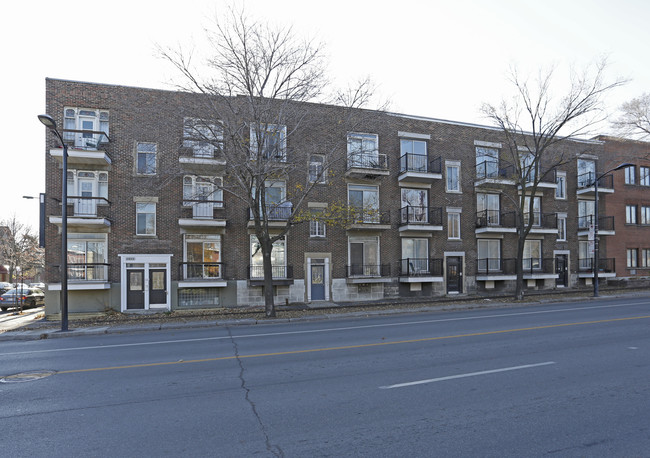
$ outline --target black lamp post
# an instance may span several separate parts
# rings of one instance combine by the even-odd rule
[[[46,114],[40,114],[37,119],[56,135],[63,145],[62,170],[62,220],[61,233],[62,237],[61,248],[61,296],[60,300],[61,304],[61,331],[68,331],[68,285],[67,262],[67,166],[68,148],[57,128],[56,123],[52,117]]]
[[[595,204],[594,213],[595,211],[594,222],[594,254],[592,270],[593,269],[593,297],[599,297],[599,279],[598,275],[599,271],[599,239],[598,235],[599,227],[599,207],[598,184],[599,180],[609,173],[634,165],[630,163],[623,163],[603,173],[594,179]]]

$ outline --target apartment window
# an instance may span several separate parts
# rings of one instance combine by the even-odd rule
[[[138,141],[136,149],[137,161],[136,160],[137,168],[137,174],[146,175],[152,175],[156,174],[157,150],[157,146],[155,143],[139,142]]]
[[[476,148],[476,170],[477,178],[493,178],[498,176],[499,166],[499,151],[497,148],[478,146]]]
[[[189,175],[183,176],[183,206],[193,208],[193,217],[200,218],[213,218],[213,209],[223,207],[223,192],[220,187],[222,182],[220,177],[204,177]]]
[[[148,203],[136,202],[136,235],[156,235],[156,203]]]
[[[579,200],[578,203],[578,225],[579,229],[586,229],[593,224],[593,217],[595,213],[595,201],[591,201]]]
[[[523,263],[523,268],[526,270],[534,270],[541,269],[542,257],[542,245],[541,240],[527,240],[524,242]]]
[[[207,279],[222,278],[221,259],[221,235],[216,235],[185,234],[185,263],[184,275],[185,279]]]
[[[636,184],[636,167],[634,166],[629,166],[625,168],[625,184]]]
[[[378,168],[383,165],[379,163],[378,141],[378,135],[374,134],[353,133],[349,133],[347,138],[348,150],[348,167],[371,168]]]
[[[650,206],[641,206],[641,224],[644,225],[650,225]]]
[[[265,181],[265,189],[264,200],[266,212],[266,217],[270,220],[286,220],[291,216],[292,210],[292,203],[286,200],[286,183],[283,181]],[[260,204],[260,212],[262,215],[262,201],[260,197],[259,206]],[[256,192],[256,188],[252,188],[252,195],[255,196]]]
[[[635,205],[626,205],[626,224],[637,224],[637,206]]]
[[[541,226],[541,197],[533,197],[533,226]],[[524,200],[524,224],[528,224],[529,220],[530,210],[530,197],[526,196]]]
[[[650,267],[650,249],[642,249],[641,251],[640,266],[643,267]]]
[[[484,219],[486,225],[494,225],[498,226],[500,223],[500,210],[499,195],[495,194],[477,193],[477,206],[478,218]]]
[[[215,151],[220,151],[223,146],[223,128],[221,125],[194,118],[185,118],[183,132],[183,146],[192,149],[194,157],[205,158],[213,158],[215,155]]]
[[[558,216],[558,234],[557,241],[566,241],[567,239],[566,224],[567,220],[566,216]]]
[[[97,216],[97,205],[108,204],[108,172],[98,171],[68,170],[67,176],[68,194],[68,204],[74,206],[74,216]]]
[[[268,124],[251,126],[250,131],[250,142],[251,160],[261,159],[265,160],[286,161],[286,126],[282,125]]]
[[[566,172],[557,172],[556,181],[556,190],[555,195],[556,199],[566,199]]]
[[[446,162],[446,192],[461,192],[460,181],[460,163],[456,162]]]
[[[355,221],[366,223],[377,223],[380,221],[379,208],[379,188],[376,186],[348,185],[348,202]]]
[[[271,254],[272,274],[272,278],[288,278],[286,260],[286,236],[281,239],[277,240],[273,243]],[[251,278],[264,278],[263,263],[263,256],[260,243],[255,235],[250,235],[251,270],[250,275]]]
[[[107,265],[101,265],[106,263],[107,243],[106,234],[94,233],[69,233],[67,243],[68,277],[71,281],[107,281]]]
[[[636,249],[627,249],[627,267],[630,268],[634,268],[638,267],[638,249],[634,248]]]
[[[379,252],[379,237],[349,237],[348,243],[349,263],[349,267],[348,272],[350,276],[381,276]]]
[[[326,225],[324,221],[320,220],[317,215],[321,212],[316,212],[314,219],[310,220],[310,227],[309,225],[310,233],[310,237],[315,238],[324,238],[326,235]]]
[[[311,155],[309,165],[309,181],[317,183],[325,183],[326,179],[324,167],[325,158],[321,155]]]
[[[591,269],[593,261],[592,257],[593,253],[591,249],[589,241],[578,241],[579,269],[583,270],[587,270]]]
[[[535,157],[532,153],[528,152],[520,153],[520,165],[522,176],[526,178],[526,182],[530,183],[534,181],[536,176]]]
[[[477,243],[478,249],[478,258],[477,262],[479,272],[492,271],[499,271],[501,268],[501,257],[500,248],[501,240],[484,239],[478,239]]]
[[[593,185],[596,176],[595,173],[595,163],[593,160],[579,159],[577,161],[577,184],[578,188],[583,188],[588,187]]]
[[[428,240],[423,238],[403,238],[401,242],[402,246],[401,274],[420,274],[428,272],[429,270]]]
[[[448,239],[453,240],[460,240],[461,236],[460,223],[460,218],[461,214],[457,212],[448,212],[447,224],[448,226]]]
[[[400,139],[400,171],[421,172],[428,172],[427,161],[427,145],[426,141],[409,139]]]
[[[401,219],[402,223],[423,223],[428,222],[428,191],[423,189],[401,188]]]
[[[98,149],[100,144],[108,141],[107,136],[109,133],[109,112],[105,110],[100,110],[83,108],[67,107],[64,110],[64,122],[63,137],[66,142],[72,142],[75,148],[92,149]],[[85,132],[70,132],[70,130],[82,130]]]
[[[639,166],[639,184],[643,186],[650,186],[650,167],[641,166],[640,168]]]

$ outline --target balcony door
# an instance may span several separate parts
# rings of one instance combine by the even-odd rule
[[[356,237],[351,237],[349,241],[349,255],[350,269],[349,271],[351,276],[380,276],[379,257],[379,252],[378,239],[375,237],[366,238]]]

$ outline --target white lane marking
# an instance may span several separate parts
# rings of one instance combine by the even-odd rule
[[[543,310],[485,315],[416,321],[377,324],[307,330],[237,335],[233,334],[232,338],[245,338],[268,337],[290,335],[307,334],[377,328],[417,325],[436,323],[485,319],[542,314],[621,307],[650,304],[650,301],[629,303],[567,308],[551,310]],[[0,353],[0,357],[14,355],[89,350],[138,346],[170,344],[198,342],[205,341],[230,340],[231,336],[216,336],[212,337],[171,340],[118,344],[62,348]],[[221,330],[227,327],[215,327],[215,329]],[[170,329],[167,331],[180,331]]]
[[[431,383],[476,376],[498,373],[502,372],[518,370],[556,364],[554,361],[540,363],[496,369],[483,371],[449,376],[403,383],[386,386],[380,386],[379,389],[389,389],[407,387],[411,386]]]
[[[636,350],[640,347],[636,347],[632,346],[633,347],[628,347],[628,349],[632,350]]]

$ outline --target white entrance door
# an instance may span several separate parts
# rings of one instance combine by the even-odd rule
[[[171,310],[171,277],[170,272],[171,254],[120,254],[121,262],[121,311],[142,310]]]

